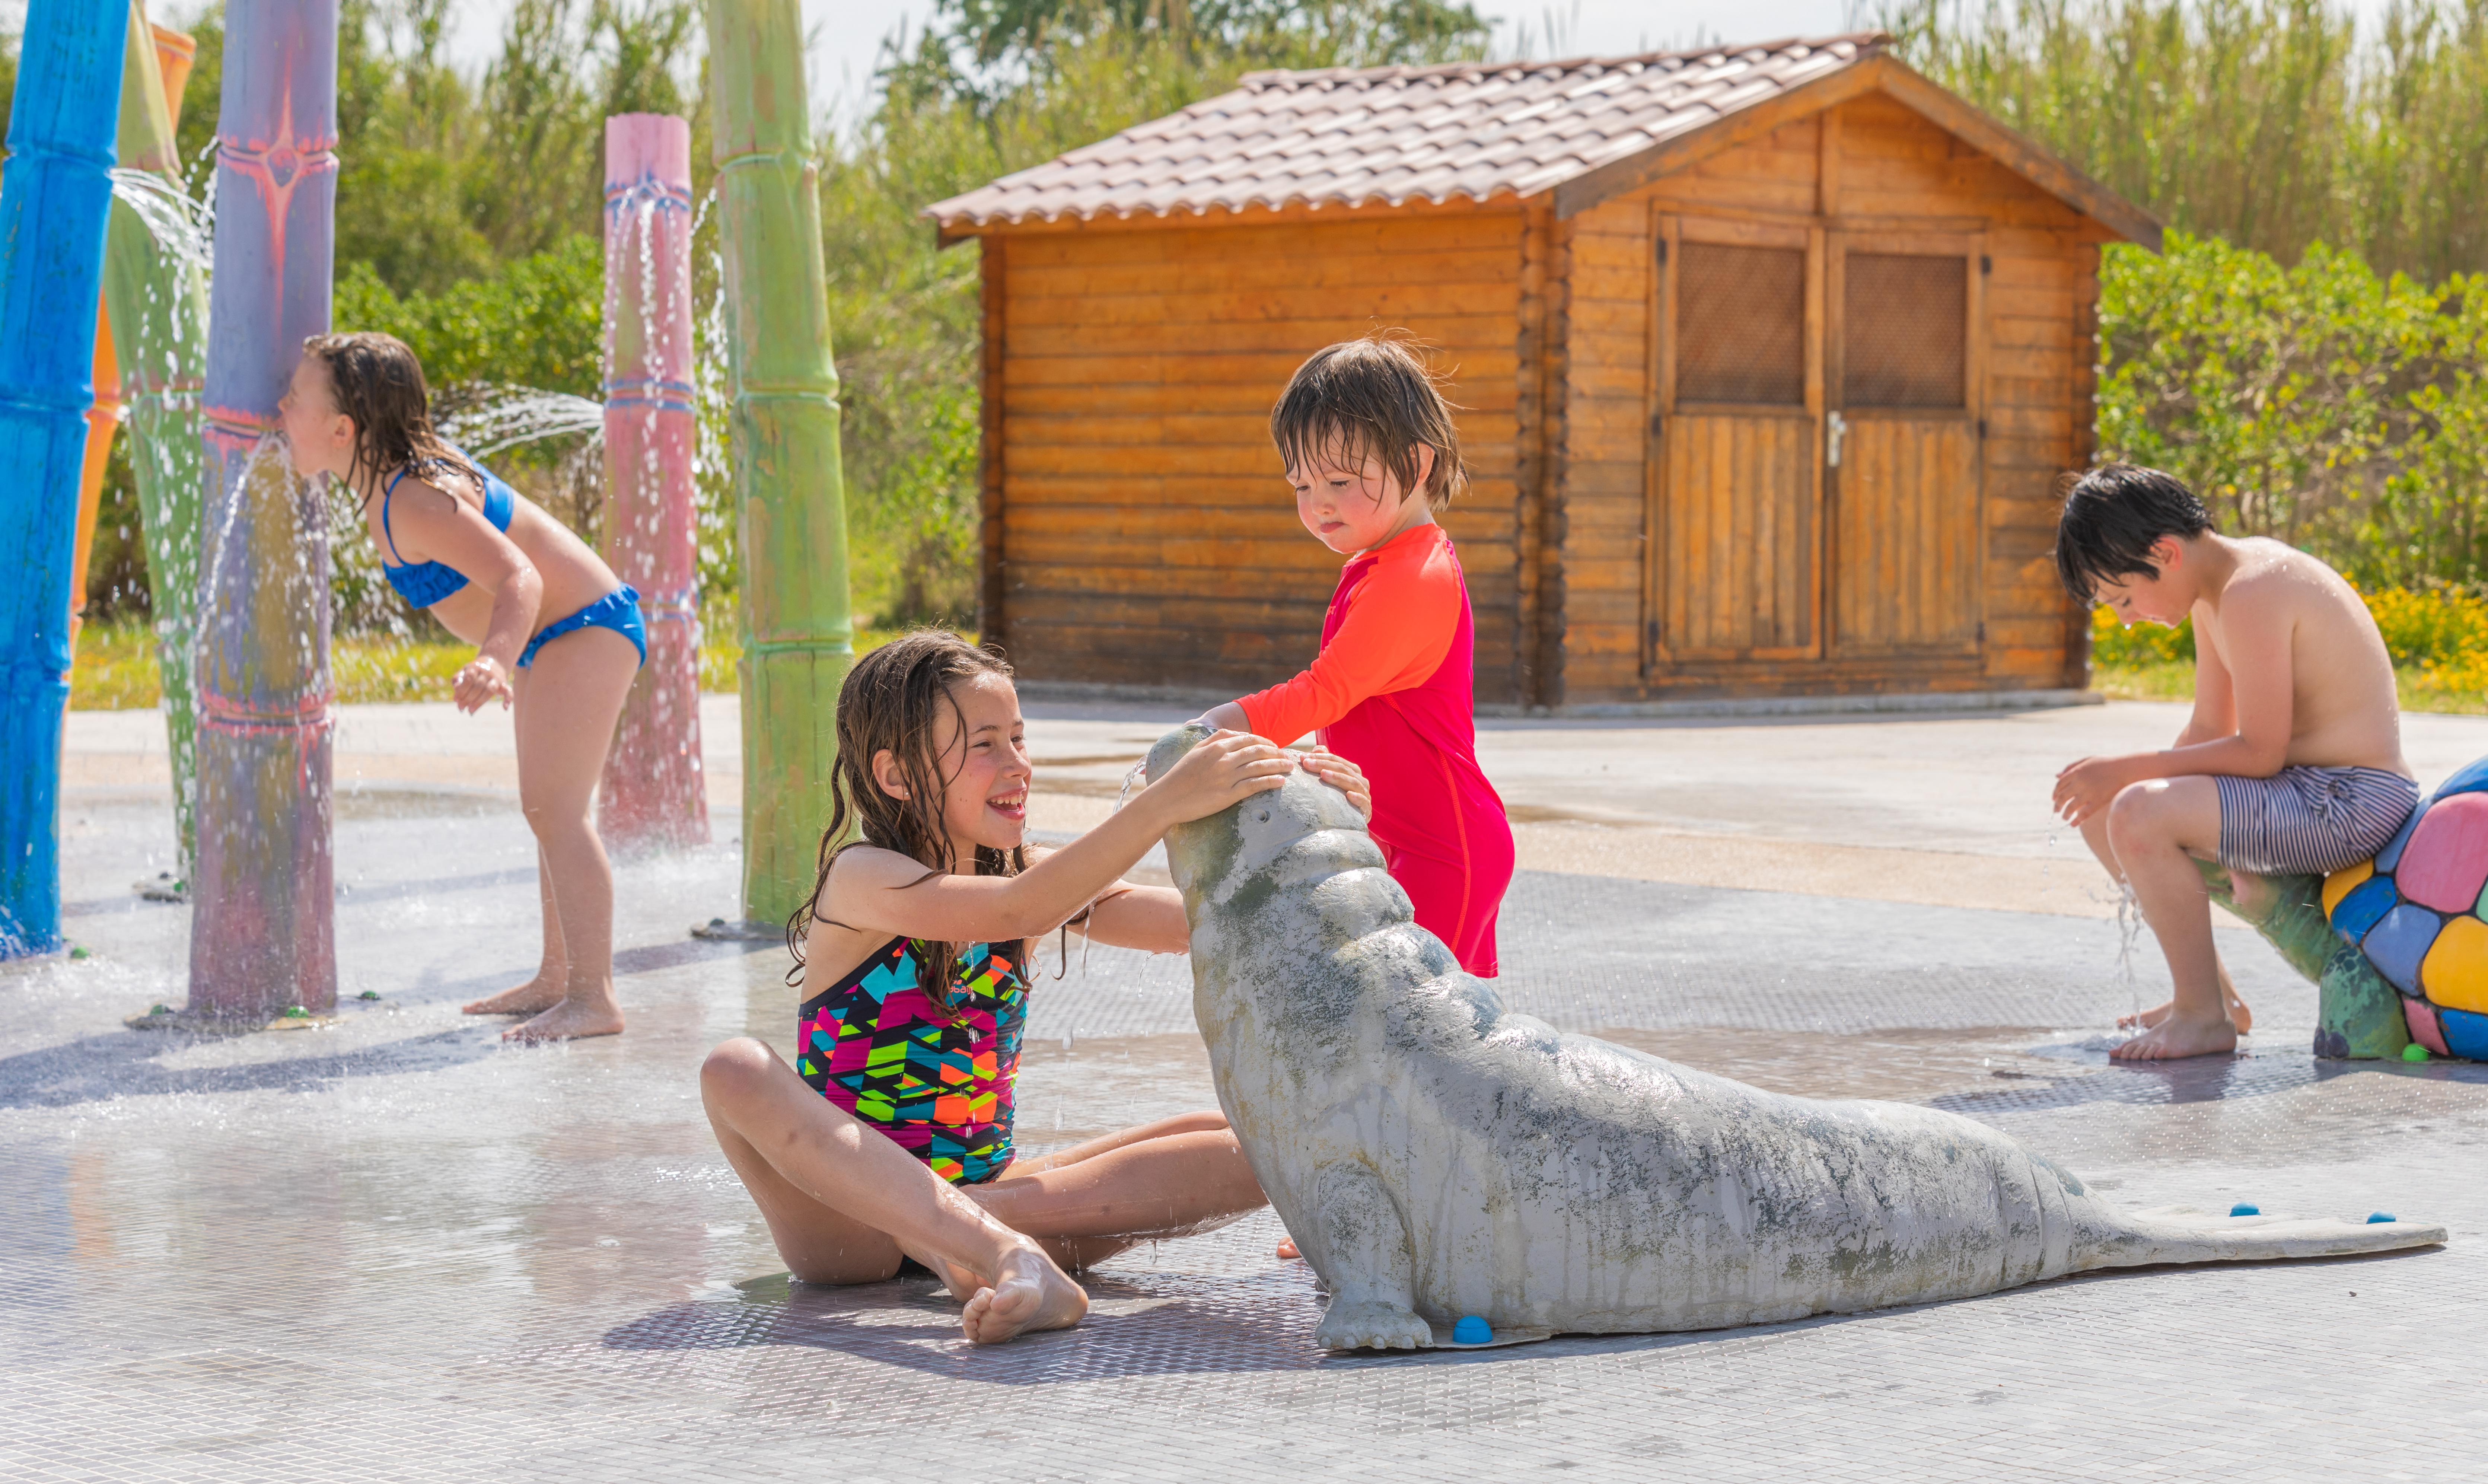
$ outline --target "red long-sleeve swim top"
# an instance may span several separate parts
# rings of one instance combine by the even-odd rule
[[[1367,773],[1374,809],[1370,827],[1392,874],[1410,898],[1418,923],[1439,937],[1471,974],[1491,978],[1498,972],[1495,933],[1499,904],[1514,866],[1513,843],[1503,807],[1476,760],[1473,714],[1473,618],[1461,570],[1447,532],[1429,523],[1404,532],[1347,562],[1326,615],[1319,651],[1312,666],[1292,679],[1238,700],[1253,732],[1284,744],[1310,732]]]

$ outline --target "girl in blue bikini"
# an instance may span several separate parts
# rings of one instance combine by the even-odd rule
[[[429,610],[449,631],[479,648],[452,683],[457,705],[471,714],[495,698],[514,705],[521,805],[538,841],[544,949],[539,972],[528,984],[465,1007],[466,1013],[528,1015],[505,1038],[531,1041],[615,1034],[625,1026],[611,980],[612,877],[589,812],[615,725],[646,648],[637,597],[575,533],[443,442],[432,425],[423,372],[411,350],[392,336],[369,332],[311,337],[280,407],[297,472],[337,478],[358,499],[365,526],[384,555],[382,573],[411,607]]]

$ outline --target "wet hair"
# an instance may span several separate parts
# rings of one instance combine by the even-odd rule
[[[2095,468],[2072,480],[2067,488],[2053,554],[2061,581],[2078,603],[2093,604],[2102,584],[2136,576],[2157,576],[2158,569],[2149,557],[2152,545],[2164,538],[2191,538],[2214,528],[2207,508],[2184,483],[2166,472],[2115,462]]]
[[[1441,392],[1436,375],[1401,336],[1383,333],[1332,345],[1316,352],[1297,368],[1270,414],[1271,436],[1290,475],[1315,462],[1353,468],[1371,456],[1408,493],[1419,488],[1416,444],[1429,445],[1436,455],[1423,490],[1429,506],[1439,511],[1466,487],[1466,478],[1453,409]]]
[[[405,343],[386,333],[369,331],[311,336],[303,344],[304,357],[317,360],[325,371],[337,409],[354,423],[356,442],[344,483],[353,488],[361,475],[376,477],[404,466],[419,478],[436,481],[453,471],[482,485],[480,471],[442,441],[432,420],[428,389],[418,358]]]
[[[815,890],[787,922],[787,943],[796,962],[787,983],[799,983],[804,967],[804,940],[814,920],[821,920],[818,908],[836,858],[846,850],[867,844],[906,855],[928,869],[912,886],[957,870],[945,816],[947,785],[956,774],[945,774],[939,722],[946,709],[955,725],[963,761],[967,724],[954,689],[982,675],[1010,676],[1008,662],[948,631],[922,628],[884,645],[855,663],[840,689],[835,717],[836,756],[831,775],[832,818],[820,843]],[[919,956],[919,988],[934,1004],[946,1003],[948,971],[962,945],[928,943]],[[1027,867],[1025,845],[1005,851],[977,846],[973,874],[1012,876]],[[908,797],[893,797],[872,777],[873,758],[884,750],[891,754],[905,782]]]

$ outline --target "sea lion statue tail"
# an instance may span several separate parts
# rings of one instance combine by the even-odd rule
[[[2380,1212],[2363,1221],[2257,1213],[2227,1214],[2175,1207],[2125,1211],[2102,1206],[2086,1220],[2078,1219],[2070,1270],[2122,1267],[2286,1260],[2369,1254],[2444,1243],[2449,1235],[2443,1224],[2401,1221]]]

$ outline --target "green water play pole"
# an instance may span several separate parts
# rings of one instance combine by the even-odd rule
[[[183,254],[160,243],[127,201],[115,200],[108,227],[103,290],[122,383],[148,571],[173,782],[179,852],[176,873],[187,881],[194,853],[195,751],[192,652],[200,545],[200,492],[205,478],[199,409],[207,344],[208,300],[205,276]],[[172,107],[158,64],[158,40],[146,23],[137,0],[131,0],[118,128],[119,166],[153,172],[178,193],[183,186]]]
[[[853,656],[836,391],[798,0],[710,0],[708,19],[714,104],[713,121],[728,325],[728,385],[741,559],[744,917],[751,923],[783,924],[812,888],[819,836],[828,821],[835,699]]]

